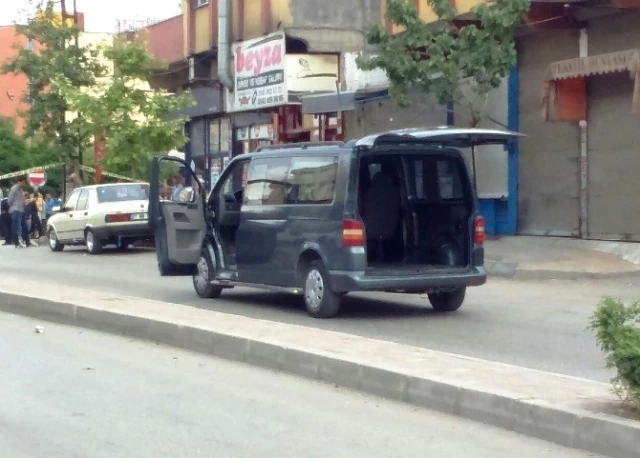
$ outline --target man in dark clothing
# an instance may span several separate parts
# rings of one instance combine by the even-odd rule
[[[25,179],[24,177],[19,177],[16,183],[10,190],[8,198],[9,210],[12,220],[12,234],[14,243],[16,248],[21,247],[29,246],[31,242],[27,225],[26,219],[24,215],[26,201],[24,193]],[[24,242],[20,239],[21,232]]]
[[[32,194],[27,202],[25,209],[25,218],[30,219],[31,223],[30,231],[30,235],[33,236],[37,233],[37,237],[32,237],[36,239],[36,240],[44,236],[44,233],[38,211],[35,194]]]
[[[11,245],[12,238],[11,223],[11,216],[9,212],[9,206],[7,198],[2,198],[0,205],[0,231],[4,240],[4,245]]]

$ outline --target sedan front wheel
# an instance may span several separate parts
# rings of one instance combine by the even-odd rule
[[[50,249],[55,252],[59,252],[63,250],[64,249],[64,245],[59,241],[56,231],[51,227],[48,231],[48,241]]]

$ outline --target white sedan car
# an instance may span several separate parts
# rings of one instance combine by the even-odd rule
[[[149,239],[153,236],[148,225],[149,184],[145,183],[119,183],[81,187],[74,190],[66,202],[47,222],[47,233],[51,250],[58,252],[63,250],[65,245],[85,245],[90,254],[100,254],[105,245],[112,244],[123,250],[136,240]]]

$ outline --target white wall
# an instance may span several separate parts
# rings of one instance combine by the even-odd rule
[[[478,197],[483,198],[499,199],[508,197],[508,154],[503,146],[480,146],[475,149]],[[501,86],[488,95],[484,109],[484,116],[477,128],[506,129],[508,121],[508,81],[506,77]],[[470,110],[459,104],[454,107],[454,122],[457,127],[470,127]],[[469,166],[471,171],[471,151],[466,151]],[[478,105],[484,101],[477,101]]]

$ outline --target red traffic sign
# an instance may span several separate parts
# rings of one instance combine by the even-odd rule
[[[27,177],[29,182],[32,187],[41,187],[46,184],[47,178],[46,171],[42,170],[35,170],[30,172]]]

